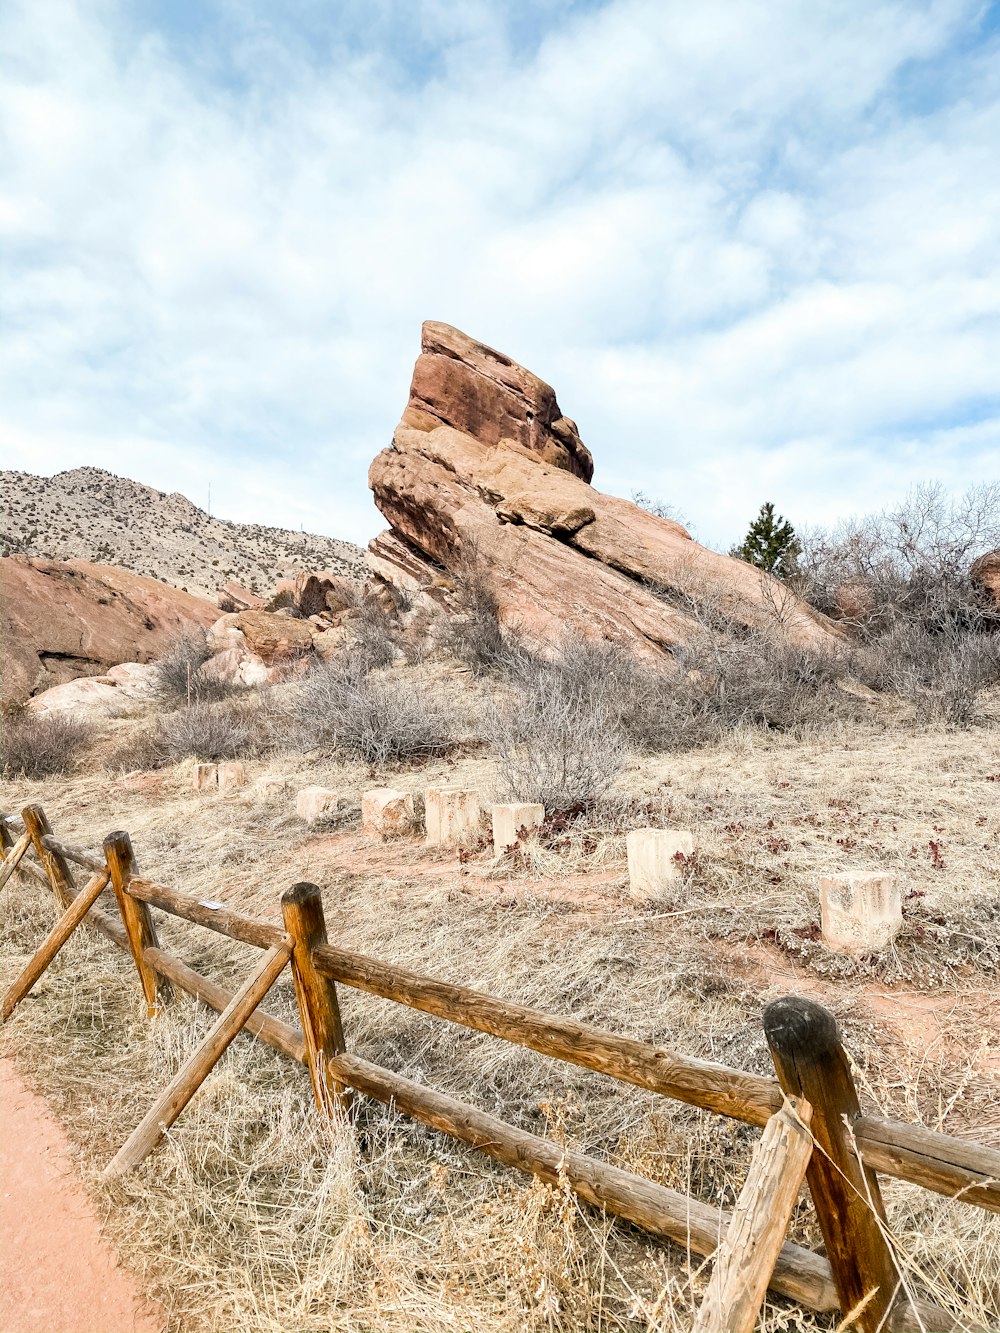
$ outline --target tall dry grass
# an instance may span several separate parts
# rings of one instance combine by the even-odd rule
[[[464,867],[406,842],[370,849],[351,828],[314,837],[295,819],[292,798],[262,801],[249,789],[231,796],[198,796],[185,786],[184,767],[165,770],[158,791],[137,792],[114,780],[95,793],[93,778],[0,785],[3,809],[41,799],[60,836],[93,846],[110,827],[130,829],[143,873],[273,920],[282,888],[302,877],[323,884],[329,935],[345,946],[532,1005],[750,1070],[769,1069],[759,1016],[768,998],[798,988],[835,1008],[854,1058],[866,1107],[997,1143],[996,948],[997,751],[986,737],[941,729],[799,739],[742,732],[722,745],[632,762],[616,785],[616,800],[548,835],[521,864],[503,865],[488,852]],[[703,1262],[580,1207],[562,1190],[536,1185],[373,1103],[362,1103],[354,1134],[328,1128],[314,1117],[305,1072],[242,1036],[142,1171],[107,1190],[98,1174],[212,1019],[183,999],[150,1027],[128,961],[102,939],[80,931],[1,1038],[65,1123],[118,1246],[170,1313],[171,1330],[681,1329],[689,1327],[708,1273]],[[747,1171],[754,1131],[341,987],[350,1048],[513,1121],[718,1204],[732,1204]],[[967,1329],[1000,1323],[1000,1218],[887,1181],[889,1213],[916,1285],[956,1310]],[[839,961],[810,936],[821,869],[902,868],[908,879],[907,927],[889,961]],[[694,829],[700,856],[672,895],[654,903],[629,899],[624,876],[624,832],[640,821]],[[50,925],[52,904],[40,890],[16,881],[3,890],[2,971],[9,978]],[[254,953],[166,918],[160,937],[188,962],[231,986],[247,975]],[[293,787],[317,781],[355,795],[371,780],[363,763],[283,755],[250,766],[286,772]],[[440,781],[489,787],[495,776],[487,759],[471,753],[391,776],[410,791]],[[915,1044],[887,1017],[882,996],[913,1004],[920,1023],[941,998],[927,1039]],[[775,1299],[762,1317],[765,1330],[835,1326]],[[794,1240],[819,1244],[811,1209],[803,1200],[791,1227]],[[294,1020],[294,996],[283,980],[267,1007]]]

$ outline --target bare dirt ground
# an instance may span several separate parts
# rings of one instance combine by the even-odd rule
[[[120,1266],[114,1248],[104,1239],[94,1206],[76,1175],[70,1143],[45,1102],[25,1085],[10,1060],[0,1060],[0,1214],[0,1329],[5,1333],[162,1333],[163,1315],[145,1302],[134,1276]]]

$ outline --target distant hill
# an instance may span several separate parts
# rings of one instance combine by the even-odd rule
[[[301,570],[329,570],[350,575],[362,569],[363,553],[359,547],[338,539],[252,524],[234,523],[210,516],[178,492],[169,494],[97,468],[83,467],[44,477],[13,471],[0,471],[0,554],[23,554],[52,558],[74,558],[119,566],[214,600],[221,586],[232,580],[263,595],[271,594],[278,580]]]

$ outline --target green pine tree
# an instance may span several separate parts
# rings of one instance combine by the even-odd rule
[[[751,525],[741,545],[733,548],[731,554],[767,572],[783,578],[795,573],[797,556],[800,549],[793,526],[780,515],[775,515],[773,502],[765,502]]]

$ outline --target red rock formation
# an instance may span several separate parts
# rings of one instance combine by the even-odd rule
[[[7,557],[0,560],[0,643],[2,647],[0,694],[5,701],[21,701],[48,688],[80,677],[100,675],[119,662],[148,662],[162,656],[175,636],[209,626],[218,618],[218,608],[209,601],[123,569],[76,560],[64,561]]]
[[[601,494],[588,485],[593,463],[573,424],[559,415],[552,390],[506,358],[445,325],[424,324],[423,349],[415,368],[410,400],[390,446],[375,458],[368,477],[377,505],[393,527],[371,543],[369,561],[378,574],[412,592],[424,562],[457,574],[472,558],[490,579],[502,622],[518,628],[539,645],[550,643],[569,627],[589,637],[609,638],[652,654],[692,640],[703,623],[715,623],[720,616],[744,626],[779,626],[797,643],[831,647],[840,642],[843,630],[808,606],[784,584],[741,561],[701,547],[678,522],[657,517],[627,501]],[[433,589],[433,566],[427,565],[422,586]],[[547,434],[538,429],[539,414],[547,424]]]
[[[422,349],[414,370],[409,401],[401,425],[426,432],[445,424],[467,433],[486,445],[494,445],[504,438],[515,440],[546,461],[571,472],[589,482],[593,474],[593,457],[580,439],[575,423],[561,414],[553,388],[499,352],[442,323],[427,321],[422,326]]]

